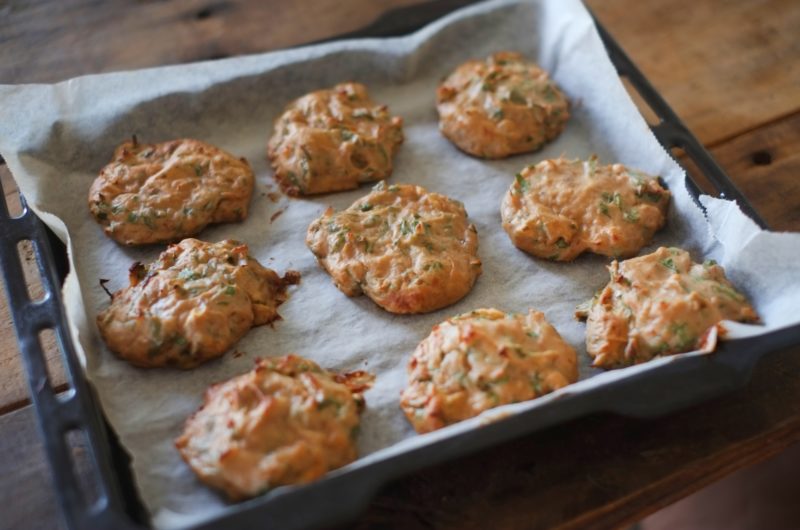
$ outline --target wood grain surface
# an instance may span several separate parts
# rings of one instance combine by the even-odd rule
[[[412,476],[386,487],[356,526],[475,528],[484,527],[523,528],[611,528],[630,523],[738,468],[760,461],[798,441],[800,417],[795,405],[799,397],[800,349],[773,353],[760,364],[752,382],[742,390],[653,422],[606,416],[591,416]],[[591,8],[686,123],[705,144],[774,229],[800,231],[800,79],[800,3],[789,0],[691,2],[687,0],[589,0]],[[0,4],[0,83],[54,82],[78,75],[176,63],[265,51],[325,38],[361,27],[393,7],[414,4],[421,0],[312,0],[297,2],[242,0],[235,1],[155,0],[97,2],[90,0],[11,0]],[[0,499],[0,528],[51,528],[60,525],[27,395],[5,299],[0,302]],[[15,201],[14,187],[3,167],[0,172],[8,200]],[[55,362],[51,371],[56,384],[64,384]],[[24,267],[34,268],[23,252]]]

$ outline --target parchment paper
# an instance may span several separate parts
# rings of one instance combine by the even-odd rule
[[[471,420],[426,436],[416,436],[397,406],[409,355],[434,324],[452,315],[485,306],[520,312],[532,307],[543,310],[565,339],[579,350],[581,381],[570,389],[573,393],[598,384],[610,384],[639,370],[658,369],[660,361],[600,375],[590,367],[584,344],[584,325],[573,320],[573,309],[607,282],[606,258],[583,256],[573,263],[557,264],[535,259],[514,248],[500,226],[499,201],[523,165],[556,156],[585,157],[596,152],[604,163],[618,161],[664,177],[674,196],[667,227],[643,253],[664,245],[682,246],[697,260],[713,257],[724,265],[730,278],[752,298],[765,326],[735,326],[735,333],[762,333],[800,320],[800,234],[762,232],[730,202],[705,197],[709,222],[684,189],[684,173],[656,141],[621,85],[584,7],[576,0],[492,2],[464,9],[406,38],[350,41],[211,62],[79,78],[54,85],[0,87],[0,151],[32,207],[68,244],[72,270],[63,289],[73,335],[83,353],[88,376],[97,388],[106,415],[133,458],[133,469],[139,489],[157,527],[174,528],[203,520],[227,509],[224,500],[196,480],[172,446],[185,418],[198,407],[207,385],[250,370],[254,358],[296,352],[335,370],[367,369],[377,374],[377,383],[369,393],[359,442],[361,459],[337,474],[462,430],[476,428],[480,420]],[[126,272],[132,261],[152,261],[164,247],[122,248],[106,237],[86,209],[88,187],[117,144],[136,133],[146,143],[184,137],[203,139],[248,159],[258,174],[251,215],[244,223],[207,228],[199,237],[213,241],[228,238],[243,239],[261,262],[281,272],[290,268],[302,271],[302,283],[280,309],[284,321],[252,330],[235,348],[239,353],[190,371],[135,369],[111,355],[100,342],[94,323],[96,314],[109,303],[97,280],[110,277],[113,291],[127,285]],[[395,316],[381,310],[365,297],[349,299],[336,289],[304,245],[305,227],[329,205],[341,210],[369,189],[306,199],[272,201],[266,194],[275,189],[264,151],[273,122],[286,103],[308,91],[348,80],[366,82],[376,101],[388,103],[392,112],[404,118],[406,141],[398,154],[392,182],[417,184],[463,201],[478,230],[484,271],[470,295],[452,307],[422,316]],[[499,161],[478,160],[460,153],[438,133],[434,102],[438,80],[464,60],[504,49],[517,49],[549,70],[573,103],[573,116],[562,136],[540,152]],[[553,396],[503,408],[503,412],[550,406]]]

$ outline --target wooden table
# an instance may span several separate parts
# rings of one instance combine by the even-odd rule
[[[391,527],[508,528],[610,528],[628,524],[740,468],[768,458],[800,440],[800,347],[774,353],[761,362],[749,386],[726,396],[651,422],[606,415],[591,416],[416,474],[387,486],[356,525],[364,528],[380,523]],[[800,231],[800,44],[796,32],[800,25],[800,4],[791,0],[737,2],[680,0],[589,0],[592,9],[697,136],[703,142],[774,229]],[[0,83],[51,82],[83,74],[175,63],[265,51],[328,37],[362,27],[391,7],[412,4],[420,0],[207,1],[139,1],[44,0],[33,3],[11,2],[0,4]],[[14,334],[4,299],[0,308],[0,528],[58,527],[60,522],[18,359]],[[52,380],[64,384],[51,343]],[[0,168],[9,201],[16,196],[8,172]]]

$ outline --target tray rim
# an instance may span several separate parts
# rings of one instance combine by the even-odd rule
[[[0,209],[0,243],[4,249],[2,263],[9,304],[19,340],[33,402],[63,515],[69,528],[135,528],[142,522],[143,506],[130,496],[135,494],[135,487],[116,474],[125,449],[115,448],[114,431],[103,419],[100,405],[82,371],[69,338],[60,289],[67,271],[64,246],[27,206],[22,197],[23,215],[10,219],[4,203]],[[309,504],[331,505],[326,524],[355,516],[384,483],[422,468],[434,465],[580,416],[606,410],[633,417],[653,417],[699,401],[693,398],[665,406],[662,410],[642,410],[637,404],[583,408],[579,405],[583,400],[607,401],[627,387],[637,388],[667,374],[655,367],[614,383],[562,398],[561,415],[556,419],[548,409],[536,408],[414,448],[339,475],[328,476],[312,484],[241,503],[195,527],[208,529],[222,523],[245,527],[262,527],[269,522],[291,527],[319,524],[319,519],[298,508]],[[763,229],[766,225],[751,205],[590,11],[610,58],[620,75],[627,77],[661,121],[651,127],[658,141],[666,148],[682,147],[722,195],[737,200],[741,209]],[[712,356],[682,356],[671,358],[672,374],[713,374],[719,379],[713,388],[708,387],[701,401],[745,385],[755,365],[766,353],[800,341],[800,324],[749,339],[724,342]],[[94,505],[81,507],[75,492],[77,486],[62,434],[77,427],[87,436],[89,454],[102,492]],[[45,326],[59,330],[57,336],[72,389],[66,399],[55,398],[49,387],[40,347],[28,340]],[[33,240],[46,297],[37,310],[28,302],[24,286],[12,279],[22,277],[14,246],[21,238]],[[408,12],[421,13],[434,2],[426,2],[387,12],[377,21],[366,28],[326,40],[373,36],[395,36],[389,19]],[[476,2],[445,0],[437,3],[445,10],[415,29],[425,26],[442,15]],[[699,189],[688,172],[685,179],[693,197],[697,199]],[[359,491],[339,484],[358,481]],[[565,418],[563,408],[573,407]]]

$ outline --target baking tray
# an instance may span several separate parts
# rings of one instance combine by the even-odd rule
[[[21,200],[23,213],[12,219],[4,201],[0,206],[0,263],[38,426],[52,474],[55,493],[68,528],[140,528],[148,525],[148,516],[136,494],[127,455],[103,417],[98,401],[84,374],[71,340],[60,290],[68,269],[65,246]],[[296,528],[338,524],[356,517],[382,485],[401,476],[589,413],[605,411],[633,417],[655,417],[746,385],[755,364],[768,352],[800,342],[800,324],[757,337],[720,343],[717,355],[677,357],[655,370],[642,371],[626,379],[577,394],[566,393],[553,408],[535,409],[494,421],[484,427],[419,447],[379,462],[299,488],[231,506],[223,515],[197,528]],[[733,183],[596,19],[595,23],[618,74],[626,78],[659,119],[651,128],[664,149],[681,148],[721,197],[737,201],[742,211],[764,229],[767,225]],[[442,0],[390,11],[368,27],[336,38],[397,36],[408,33],[472,1]],[[70,389],[58,395],[50,384],[39,334],[43,329],[53,329]],[[41,301],[30,302],[16,245],[25,239],[32,242],[45,295]],[[77,473],[71,443],[77,433],[82,438],[83,472]],[[697,202],[700,185],[688,175],[687,186]],[[681,392],[665,391],[680,386]]]

